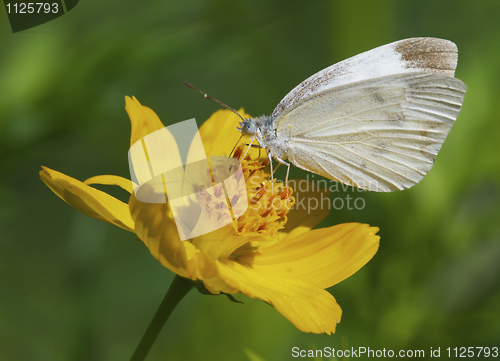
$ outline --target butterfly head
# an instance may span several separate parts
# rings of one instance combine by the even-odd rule
[[[251,137],[256,135],[257,133],[258,127],[254,119],[252,118],[246,118],[239,122],[239,127],[236,128],[243,134],[241,135],[249,136]]]

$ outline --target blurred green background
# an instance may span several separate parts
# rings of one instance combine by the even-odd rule
[[[461,346],[500,346],[500,1],[432,0],[257,1],[201,0],[174,1],[82,0],[70,13],[38,27],[12,34],[3,9],[0,19],[0,360],[129,360],[174,275],[152,258],[145,246],[130,233],[81,215],[54,195],[37,177],[41,164],[82,180],[101,173],[128,176],[129,121],[124,108],[124,95],[135,95],[141,103],[154,109],[166,125],[194,117],[200,123],[221,107],[182,85],[185,79],[234,108],[244,107],[251,115],[269,114],[284,95],[306,77],[338,61],[383,44],[408,37],[429,36],[453,40],[459,47],[459,63],[456,76],[468,85],[463,108],[427,178],[411,189],[391,194],[360,193],[367,205],[363,210],[334,211],[322,226],[351,221],[363,222],[380,227],[381,244],[379,252],[359,273],[330,289],[345,312],[334,336],[303,334],[276,311],[264,303],[239,295],[244,305],[230,302],[226,297],[203,296],[194,290],[182,301],[160,335],[147,360],[248,360],[247,349],[267,360],[290,360],[292,347],[370,347],[374,349],[434,349]],[[125,201],[125,191],[102,187]],[[294,168],[291,177],[305,175]]]

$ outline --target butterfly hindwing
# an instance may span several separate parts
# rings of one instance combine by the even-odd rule
[[[391,191],[408,188],[419,182],[431,168],[437,154],[461,108],[466,87],[460,80],[444,75],[434,73],[408,72],[403,74],[388,75],[331,88],[315,94],[288,107],[276,120],[277,136],[287,144],[289,160],[296,166],[340,182],[375,191]]]

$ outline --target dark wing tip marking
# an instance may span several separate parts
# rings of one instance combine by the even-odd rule
[[[434,38],[410,38],[394,43],[394,50],[400,54],[406,68],[441,74],[448,76],[453,77],[457,65],[458,57],[458,47],[452,42],[447,40]]]

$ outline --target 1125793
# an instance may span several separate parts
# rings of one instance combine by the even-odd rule
[[[499,353],[498,352],[498,347],[455,347],[453,348],[449,347],[446,349],[448,353],[448,357],[498,357]]]
[[[42,2],[39,3],[14,3],[12,4],[7,2],[6,7],[8,13],[25,14],[42,13],[59,13],[59,4],[55,2],[54,3]]]

